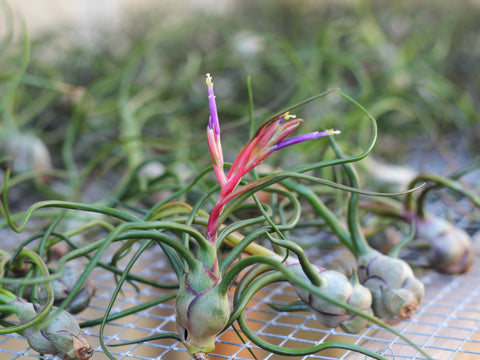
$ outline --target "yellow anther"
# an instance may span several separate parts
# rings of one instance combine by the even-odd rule
[[[329,129],[328,131],[327,129],[327,134],[330,135],[336,135],[341,134],[341,131],[339,130]]]
[[[206,76],[206,83],[208,87],[213,87],[212,77],[211,77],[210,73],[207,73]]]
[[[296,115],[291,114],[290,115],[288,111],[284,113],[284,118],[285,120],[289,120],[291,118],[296,118]]]

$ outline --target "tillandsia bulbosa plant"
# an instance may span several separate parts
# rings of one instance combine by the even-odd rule
[[[404,206],[405,220],[410,223],[415,230],[415,236],[411,245],[427,249],[426,259],[427,265],[441,272],[449,274],[459,274],[468,271],[473,264],[475,253],[472,241],[469,234],[457,224],[439,216],[429,213],[426,209],[426,199],[431,190],[438,189],[450,190],[465,197],[476,209],[480,207],[480,197],[467,187],[456,180],[463,175],[468,168],[449,177],[445,177],[431,174],[419,174],[411,183],[410,188],[423,181],[429,185],[418,195],[415,203],[412,193],[406,197]]]
[[[224,164],[223,153],[220,136],[220,130],[212,79],[208,73],[206,81],[209,95],[210,116],[207,128],[207,138],[215,175],[221,188],[220,193],[210,213],[205,235],[207,242],[199,247],[196,255],[199,265],[188,269],[181,281],[176,300],[177,323],[182,340],[191,354],[207,353],[213,350],[216,336],[223,330],[229,319],[230,309],[227,292],[233,276],[223,274],[218,262],[218,230],[232,210],[228,206],[248,190],[252,189],[251,184],[239,185],[244,175],[257,166],[267,157],[275,151],[294,144],[326,136],[337,134],[338,131],[331,130],[306,134],[287,138],[298,126],[301,120],[287,112],[275,117],[263,124],[242,149],[230,168],[227,175],[224,171]],[[234,274],[239,270],[235,269]]]
[[[2,317],[13,314],[20,320],[20,324],[11,324],[7,327],[0,329],[0,335],[14,332],[20,332],[27,340],[32,349],[42,354],[52,354],[67,360],[89,360],[93,353],[93,349],[81,331],[78,322],[69,312],[60,309],[53,305],[55,300],[55,293],[51,282],[45,282],[44,287],[44,292],[46,296],[43,303],[31,302],[22,298],[0,286],[0,313]],[[30,260],[45,277],[49,275],[48,269],[40,256],[34,251],[24,248],[13,258],[6,252],[0,250],[0,281],[6,282],[5,271],[14,262],[26,264],[25,259]]]
[[[460,274],[469,270],[473,264],[475,254],[472,240],[469,234],[458,225],[437,214],[432,213],[427,208],[427,201],[428,195],[435,191],[456,193],[467,199],[474,208],[480,208],[480,199],[476,193],[458,180],[463,176],[479,165],[474,164],[447,177],[429,173],[419,173],[407,187],[411,189],[419,183],[424,182],[426,187],[417,193],[408,193],[403,201],[372,202],[364,204],[363,209],[376,214],[380,217],[393,219],[397,222],[410,224],[413,237],[407,237],[406,241],[394,242],[384,251],[391,251],[399,254],[403,248],[406,260],[411,259],[415,265],[429,267],[446,274]]]
[[[56,269],[51,275],[47,272],[29,279],[0,279],[3,284],[17,283],[23,286],[46,284],[59,279],[67,272],[69,261],[83,257],[88,260],[84,270],[68,294],[54,311],[57,315],[66,309],[84,289],[89,275],[96,266],[111,272],[116,276],[117,284],[104,316],[81,323],[82,327],[100,324],[100,344],[105,354],[115,360],[103,338],[105,326],[111,320],[175,299],[177,333],[165,333],[134,341],[138,342],[168,337],[180,340],[195,359],[203,359],[214,350],[217,336],[236,322],[251,341],[261,347],[274,353],[294,356],[310,354],[332,347],[361,352],[373,358],[384,359],[381,355],[356,345],[340,342],[327,342],[302,349],[293,349],[268,343],[250,330],[242,311],[255,293],[272,282],[287,281],[294,287],[301,301],[312,310],[323,325],[333,327],[339,326],[347,332],[358,332],[369,322],[376,323],[399,336],[425,355],[415,344],[372,315],[371,304],[375,313],[379,299],[369,281],[352,272],[350,278],[334,270],[320,268],[311,264],[301,248],[283,234],[295,227],[301,215],[301,204],[286,188],[304,196],[300,180],[351,192],[348,230],[339,226],[340,220],[331,221],[331,226],[351,251],[359,247],[358,255],[373,254],[358,238],[355,213],[357,194],[380,195],[357,189],[353,176],[350,187],[304,173],[316,169],[342,164],[348,169],[347,163],[356,160],[340,156],[336,159],[298,167],[245,181],[244,177],[275,151],[303,142],[339,134],[335,129],[288,137],[302,122],[289,111],[332,92],[320,94],[288,108],[261,125],[231,164],[224,163],[212,77],[206,76],[210,113],[207,129],[207,143],[214,164],[200,173],[188,187],[181,188],[148,210],[134,209],[137,213],[114,207],[55,200],[37,202],[22,214],[10,214],[8,195],[10,171],[6,172],[3,190],[2,214],[12,229],[19,232],[24,230],[29,220],[42,210],[57,209],[54,220],[47,230],[20,245],[18,251],[23,251],[31,241],[41,239],[37,251],[43,255],[46,248],[60,242],[66,242],[71,250],[58,259]],[[170,263],[179,283],[161,283],[136,276],[130,272],[143,253],[154,244],[159,245]],[[163,289],[175,289],[172,293],[115,314],[110,314],[116,299],[126,281],[148,284]],[[255,205],[262,215],[242,220],[232,216],[253,196],[262,190],[283,196],[294,210],[290,218],[286,217],[277,224],[271,216],[276,207],[261,203]],[[68,234],[56,233],[55,228],[71,211],[103,214],[103,219],[82,226]],[[203,193],[193,206],[178,200],[213,170],[218,184]],[[71,241],[71,236],[86,231],[98,225],[109,234],[81,246]],[[114,251],[109,263],[103,260],[113,243],[120,243],[120,248]],[[231,305],[228,293],[235,283],[239,284]],[[360,105],[341,92],[336,92],[369,115]],[[368,154],[376,137],[375,121],[371,116],[374,132],[371,144],[363,156]],[[124,269],[117,264],[129,254],[130,256]],[[393,284],[387,293],[396,296],[398,291]],[[273,251],[259,242],[272,243]],[[47,294],[52,293],[51,285],[45,286]],[[227,254],[223,252],[227,244],[232,247]],[[318,212],[328,219],[329,212]],[[47,296],[49,303],[53,301],[53,296]]]
[[[341,242],[355,257],[358,265],[358,275],[360,282],[372,292],[372,308],[375,315],[380,318],[387,318],[396,317],[408,319],[414,315],[417,307],[423,298],[424,287],[421,281],[416,278],[410,266],[401,259],[384,255],[371,247],[368,243],[362,231],[358,214],[359,192],[352,192],[348,200],[346,220],[347,226],[345,227],[341,219],[338,219],[313,190],[304,185],[284,180],[283,185],[290,190],[296,192],[307,200],[315,211],[322,217]],[[351,186],[358,187],[358,179],[351,162],[360,160],[367,155],[368,151],[359,156],[347,159],[343,156],[334,140],[331,139],[332,148],[338,156],[341,162]],[[375,122],[373,122],[374,128],[374,137],[376,137],[376,129]]]
[[[369,320],[379,322],[369,314],[372,297],[369,291],[360,284],[355,274],[350,281],[344,275],[333,270],[321,269],[310,264],[302,250],[287,240],[270,240],[277,245],[295,253],[297,257],[284,257],[251,242],[257,237],[279,229],[272,223],[242,239],[232,232],[240,228],[239,224],[225,226],[220,237],[233,244],[234,248],[219,264],[217,256],[220,227],[241,202],[262,188],[299,173],[277,173],[240,185],[243,176],[258,165],[274,151],[302,142],[340,133],[334,130],[310,133],[287,138],[301,121],[286,111],[264,123],[253,135],[231,165],[229,172],[225,174],[219,124],[212,79],[207,73],[207,86],[209,93],[210,117],[207,128],[207,137],[215,175],[220,186],[220,193],[210,213],[206,227],[206,239],[212,247],[210,252],[197,252],[197,259],[202,261],[201,274],[187,272],[182,279],[176,302],[177,322],[182,340],[194,357],[201,358],[213,348],[215,338],[223,328],[237,319],[249,338],[261,347],[278,353],[294,355],[312,353],[328,347],[348,348],[367,353],[367,349],[353,348],[349,344],[327,343],[309,349],[295,350],[277,347],[263,341],[247,330],[241,312],[247,301],[259,287],[281,279],[291,281],[301,299],[309,305],[324,325],[332,327],[340,326],[348,332],[359,332]],[[229,321],[227,315],[229,310],[226,291],[245,268],[254,266],[240,284],[253,287],[244,293],[237,290],[234,309]],[[232,265],[232,261],[242,253],[247,252],[249,256]]]
[[[59,306],[71,292],[72,289],[78,281],[81,274],[78,267],[70,266],[66,266],[63,274],[61,278],[53,280],[51,283],[54,299],[54,305]],[[96,287],[95,283],[92,279],[88,279],[82,287],[75,298],[66,308],[69,313],[74,314],[78,313],[87,308],[92,297],[94,296]],[[23,286],[15,283],[13,284],[5,284],[4,288],[16,294],[21,292],[22,296],[25,300],[31,301],[35,299],[42,302],[46,301],[48,297],[47,289],[43,285],[36,287],[31,285],[29,286]],[[6,275],[6,277],[13,278],[23,277],[26,273],[23,271],[13,271]]]

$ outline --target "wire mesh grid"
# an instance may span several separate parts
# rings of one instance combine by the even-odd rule
[[[468,273],[458,276],[451,276],[430,272],[420,275],[426,287],[425,296],[415,316],[407,321],[388,321],[390,325],[422,347],[435,359],[442,360],[452,359],[459,360],[480,359],[480,297],[479,266],[478,262]],[[322,327],[312,314],[305,312],[279,312],[272,309],[270,303],[287,303],[297,299],[294,289],[285,283],[263,289],[254,296],[245,311],[248,326],[260,337],[274,344],[297,348],[308,347],[327,341],[342,341],[364,346],[391,359],[424,359],[423,355],[398,337],[375,325],[371,325],[359,334],[348,334],[336,329]],[[163,296],[172,296],[169,301],[122,318],[110,321],[106,327],[103,336],[107,346],[161,333],[176,331],[173,299],[172,292],[141,284],[139,290],[125,283],[122,293],[115,302],[111,315]],[[118,360],[151,359],[191,359],[183,345],[175,340],[162,339],[147,341],[137,344],[108,348]],[[234,329],[229,329],[218,337],[216,350],[211,359],[280,359],[293,358],[269,353],[250,342],[241,332],[237,333]],[[113,293],[115,281],[111,273],[96,269],[92,275],[97,284],[97,292],[88,309],[77,315],[80,322],[103,316]],[[0,335],[0,360],[53,359],[53,356],[41,356],[29,348],[27,342],[18,334]],[[161,252],[152,247],[135,266],[135,274],[163,280],[175,280]],[[295,359],[367,359],[365,355],[338,349],[329,349],[321,352]],[[96,349],[93,360],[107,359],[99,344],[99,325],[83,329],[89,340]]]

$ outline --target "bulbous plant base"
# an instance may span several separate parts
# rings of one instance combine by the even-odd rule
[[[217,336],[224,328],[228,322],[230,315],[230,305],[227,293],[218,285],[221,281],[221,275],[207,269],[199,262],[200,266],[193,266],[181,281],[175,303],[176,320],[177,330],[183,343],[191,355],[192,354],[209,353],[215,349],[215,340]]]
[[[66,311],[61,311],[48,325],[40,329],[36,326],[30,326],[23,331],[23,335],[27,340],[32,349],[43,354],[52,354],[67,360],[89,360],[93,354],[93,349],[81,332],[78,323],[72,315]],[[10,303],[17,308],[16,314],[20,321],[25,322],[34,318],[40,309],[39,305],[31,303],[19,299]],[[54,305],[51,311],[52,313],[58,310]]]
[[[464,230],[442,218],[431,215],[428,215],[423,218],[416,218],[416,238],[412,245],[416,243],[422,244],[426,242],[429,246],[426,252],[426,256],[429,266],[440,272],[448,274],[461,274],[466,272],[470,269],[474,262],[475,252],[473,246],[473,242],[469,235]]]
[[[379,299],[375,299],[373,306],[374,310],[376,310],[377,316],[381,316],[385,318],[391,317],[393,315],[401,319],[410,319],[415,315],[418,304],[418,300],[410,290],[402,288],[398,289],[389,289],[383,286],[382,291],[382,297]],[[375,301],[382,301],[381,305]]]
[[[405,319],[411,318],[415,313],[418,305],[422,300],[424,292],[424,286],[422,282],[416,278],[410,266],[403,260],[384,255],[373,249],[366,254],[358,258],[358,275],[361,283],[371,291],[373,300],[373,310],[376,316],[380,318],[386,318],[397,317]]]
[[[321,288],[325,294],[341,302],[343,302],[355,308],[368,314],[371,314],[372,297],[370,291],[359,283],[358,279],[355,275],[350,279],[341,273],[334,270],[323,269],[315,267],[317,272],[322,281]],[[342,307],[331,303],[327,300],[315,295],[304,289],[294,285],[296,291],[299,297],[314,313],[317,319],[325,326],[335,328],[339,326],[348,333],[357,333],[366,327],[368,320],[360,316],[350,313]],[[302,269],[299,263],[288,264],[289,269],[297,275],[306,281],[310,281]]]

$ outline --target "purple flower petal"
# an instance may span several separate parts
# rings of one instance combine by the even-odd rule
[[[218,116],[216,103],[215,99],[215,95],[213,89],[213,85],[212,78],[209,73],[207,73],[206,78],[206,82],[208,90],[208,96],[210,115],[208,126],[210,129],[214,129],[215,134],[218,136],[220,135],[220,129]]]
[[[268,152],[272,152],[292,145],[311,140],[327,136],[335,135],[340,134],[340,130],[335,130],[329,129],[331,130],[326,130],[321,132],[317,131],[305,134],[295,136],[291,138],[285,139],[273,146],[268,149]]]

